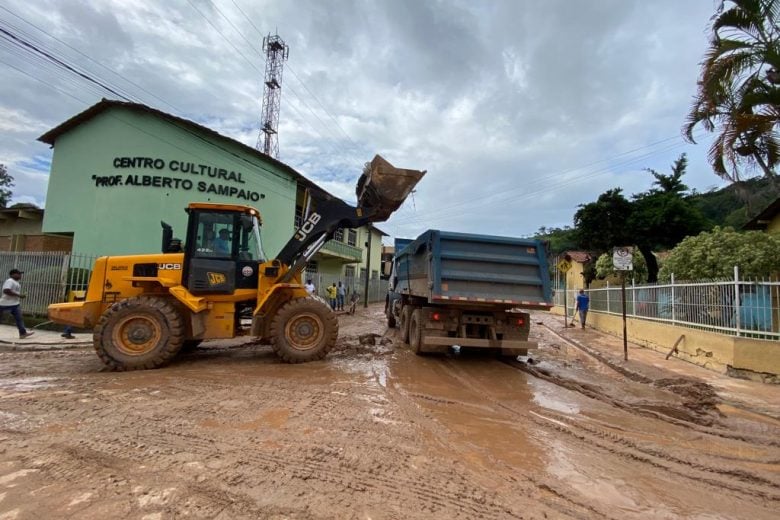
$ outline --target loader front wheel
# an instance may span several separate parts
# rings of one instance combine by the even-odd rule
[[[289,363],[299,363],[322,359],[332,349],[336,342],[338,334],[338,320],[328,305],[315,298],[298,298],[288,302],[281,307],[272,320],[271,329],[271,344],[273,349],[282,360]]]
[[[184,342],[186,328],[181,314],[171,302],[163,298],[141,296],[126,299],[110,307],[101,317],[94,331],[93,338],[94,347],[98,355],[107,366],[116,370],[132,370],[157,368],[166,364],[179,352]]]

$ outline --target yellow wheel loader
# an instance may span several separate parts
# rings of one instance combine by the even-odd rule
[[[309,296],[301,282],[301,273],[310,259],[339,228],[352,228],[386,220],[403,202],[426,171],[397,169],[378,155],[366,166],[357,186],[357,206],[353,207],[321,190],[308,188],[303,223],[275,258],[265,258],[261,240],[261,217],[256,209],[241,205],[205,203],[191,203],[186,209],[189,216],[184,246],[174,240],[171,227],[163,223],[162,254],[101,257],[95,262],[84,301],[50,305],[49,316],[53,322],[94,330],[93,339],[97,354],[106,365],[115,370],[151,369],[165,365],[183,349],[195,346],[203,340],[251,336],[268,343],[283,361],[297,363],[323,358],[336,343],[338,332],[338,321],[328,305],[321,299]],[[242,325],[241,315],[251,315],[251,325]]]

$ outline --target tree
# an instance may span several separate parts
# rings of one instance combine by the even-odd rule
[[[707,228],[707,221],[701,212],[686,194],[688,188],[681,180],[687,169],[687,159],[684,153],[672,164],[672,174],[666,175],[647,169],[655,178],[653,186],[648,192],[634,195],[632,213],[627,226],[634,232],[634,241],[646,261],[648,273],[648,281],[656,282],[659,268],[654,251],[672,248],[685,237],[697,234]]]
[[[715,227],[712,231],[689,237],[680,242],[671,252],[659,274],[659,278],[668,281],[673,273],[676,280],[696,280],[733,277],[734,266],[738,266],[741,277],[765,277],[777,273],[780,254],[780,235],[758,231],[738,232],[730,228]]]
[[[547,228],[543,226],[537,232],[534,236],[535,239],[548,241],[551,254],[558,254],[568,250],[577,249],[577,239],[576,230],[567,226],[563,228]]]
[[[580,246],[592,251],[601,252],[611,251],[614,246],[633,245],[633,233],[627,228],[626,224],[632,211],[631,203],[623,196],[621,188],[615,188],[605,192],[599,196],[596,202],[580,205],[574,216],[574,223],[577,230],[577,236]]]
[[[716,174],[732,182],[741,180],[739,167],[759,168],[766,177],[775,178],[774,168],[780,161],[780,142],[775,131],[780,119],[780,30],[777,23],[780,12],[780,0],[722,0],[712,20],[710,47],[703,61],[696,95],[683,129],[684,137],[695,144],[693,131],[699,124],[708,132],[719,132],[709,151],[709,160]]]
[[[10,188],[14,186],[14,179],[7,171],[5,164],[0,164],[0,208],[6,208],[12,196],[12,192]]]
[[[609,190],[600,196],[597,202],[580,206],[574,219],[581,245],[598,253],[611,253],[613,246],[636,246],[644,257],[648,273],[648,281],[656,282],[659,268],[654,251],[673,247],[686,236],[698,233],[708,227],[707,221],[687,194],[688,187],[681,181],[687,166],[687,158],[683,153],[672,166],[672,174],[666,175],[647,169],[656,178],[650,191],[633,195],[631,202],[624,198],[620,189]]]

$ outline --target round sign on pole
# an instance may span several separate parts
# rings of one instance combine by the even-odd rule
[[[633,270],[633,247],[615,247],[613,250],[613,265],[615,270]]]

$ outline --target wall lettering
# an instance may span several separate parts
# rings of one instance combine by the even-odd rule
[[[96,187],[136,186],[167,189],[194,190],[203,193],[226,196],[256,202],[265,198],[265,194],[230,185],[204,181],[194,181],[187,178],[173,177],[159,174],[145,175],[133,173],[124,175],[115,174],[111,175],[91,175]],[[241,184],[246,184],[243,173],[207,165],[173,159],[167,162],[160,158],[142,157],[114,157],[112,164],[115,169],[129,169],[166,170],[180,174],[193,175],[201,177],[207,177],[215,180]]]

